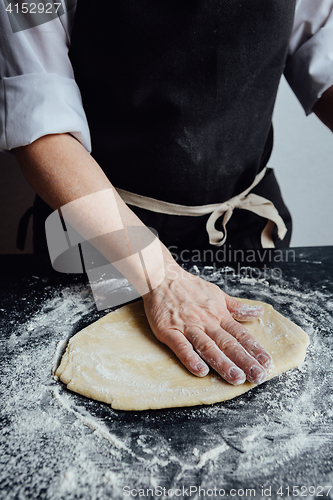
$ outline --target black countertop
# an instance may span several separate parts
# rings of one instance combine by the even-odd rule
[[[301,326],[308,333],[311,342],[305,362],[300,367],[283,374],[231,401],[214,405],[139,412],[122,412],[68,391],[63,384],[52,378],[52,369],[69,337],[108,311],[97,311],[85,275],[67,275],[53,272],[47,259],[37,256],[0,256],[0,311],[1,315],[0,374],[1,378],[0,499],[114,499],[138,496],[147,498],[188,498],[218,498],[228,497],[285,498],[289,496],[307,498],[333,498],[333,449],[333,376],[332,372],[333,286],[333,247],[314,247],[257,253],[255,262],[243,255],[237,263],[220,262],[218,266],[203,267],[197,262],[186,263],[185,267],[220,286],[232,295],[269,302],[280,312]]]

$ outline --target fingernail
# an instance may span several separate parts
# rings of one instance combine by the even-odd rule
[[[251,367],[248,378],[250,382],[257,384],[259,384],[263,382],[266,378],[266,372],[262,369],[256,366],[252,366],[254,367]]]
[[[199,372],[200,376],[206,376],[208,374],[209,370],[209,368],[204,363],[200,362],[195,366],[195,369]]]
[[[265,354],[262,353],[257,356],[256,357],[257,361],[265,368],[267,369],[268,368],[272,365],[272,360],[271,356],[269,356]]]
[[[232,383],[235,385],[239,385],[245,382],[246,381],[246,377],[244,373],[241,369],[234,367],[232,367],[229,372],[229,376],[231,380],[231,384]]]

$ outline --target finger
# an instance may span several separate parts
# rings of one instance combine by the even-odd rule
[[[268,352],[259,344],[250,332],[250,331],[231,317],[224,316],[221,321],[221,328],[226,331],[234,337],[253,358],[257,360],[258,363],[266,369],[267,369],[271,366],[273,362],[272,358]]]
[[[209,331],[209,335],[219,349],[236,365],[244,372],[247,380],[252,383],[257,384],[261,383],[266,379],[267,375],[265,370],[244,348],[236,339],[235,337],[220,327]]]
[[[209,371],[209,367],[208,367],[194,350],[191,344],[184,335],[178,330],[174,329],[170,329],[163,332],[163,334],[158,336],[158,339],[169,347],[173,351],[184,366],[193,374],[200,377],[203,377],[207,375]]]
[[[233,318],[239,321],[246,321],[256,319],[263,315],[264,308],[260,305],[252,305],[246,304],[226,294],[225,295],[226,306]]]
[[[246,379],[245,373],[219,349],[215,342],[202,330],[198,327],[194,326],[187,326],[184,333],[193,345],[195,349],[202,359],[209,365],[224,379],[228,382],[234,385],[238,385],[244,383]]]

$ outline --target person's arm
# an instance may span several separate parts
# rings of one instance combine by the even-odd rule
[[[332,99],[333,73],[333,0],[297,0],[294,23],[284,75],[308,116],[313,110],[321,120],[332,130]]]
[[[175,262],[167,249],[162,245],[165,276],[163,282],[143,296],[147,317],[154,333],[159,340],[169,346],[188,370],[199,377],[208,374],[208,365],[214,368],[224,379],[233,384],[243,383],[246,378],[253,383],[260,383],[266,379],[266,370],[272,363],[270,355],[257,343],[246,328],[235,320],[249,320],[258,318],[262,313],[262,308],[250,307],[230,297],[216,286],[186,272]],[[52,208],[57,209],[73,201],[94,193],[113,188],[109,181],[98,165],[81,143],[68,134],[57,134],[42,137],[28,145],[17,148],[14,151],[25,176],[32,187]],[[101,224],[101,232],[111,216],[101,202],[96,208],[93,219],[79,213],[75,214],[81,222],[95,226]],[[124,227],[144,225],[115,192],[118,210]],[[128,250],[122,241],[112,240],[120,257],[128,257]],[[135,262],[129,270],[130,275],[139,276],[140,270],[135,268]],[[104,244],[103,253],[108,257],[108,248]]]
[[[313,111],[324,124],[333,132],[333,85],[327,90],[326,90],[322,96],[315,104],[312,109]],[[333,67],[332,70],[333,73]]]
[[[75,137],[90,151],[91,147],[90,134],[82,102],[79,88],[74,79],[73,69],[68,56],[69,42],[69,36],[74,13],[74,9],[58,18],[37,26],[17,32],[13,32],[5,7],[5,3],[0,1],[0,150],[9,151],[16,147],[29,144],[39,138],[48,134],[65,133],[69,132]]]

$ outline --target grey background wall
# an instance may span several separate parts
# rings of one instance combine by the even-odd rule
[[[294,226],[291,244],[297,246],[333,245],[333,134],[313,113],[306,118],[303,109],[283,77],[280,87],[274,115],[275,137],[275,145],[269,165],[274,167],[286,203],[292,213]]]
[[[292,239],[292,246],[304,246],[333,245],[333,134],[313,115],[306,117],[303,110],[284,79],[282,79],[274,115],[275,137],[275,144],[273,154],[269,163],[275,170],[283,192],[284,198],[293,215],[294,227]],[[0,154],[0,253],[21,253],[16,247],[16,233],[19,220],[23,213],[32,205],[34,193],[25,180],[14,157],[10,155]],[[30,224],[26,246],[24,253],[32,253],[32,233]]]

